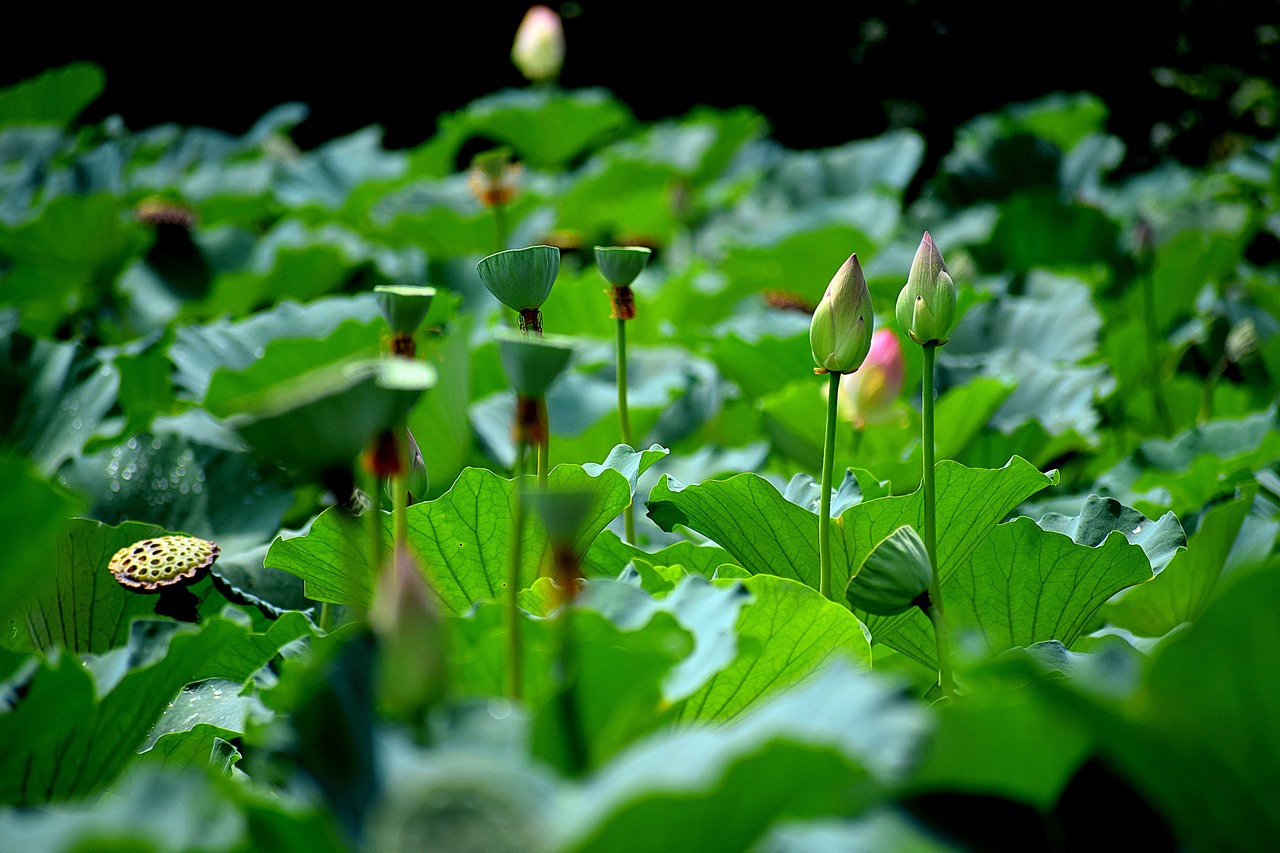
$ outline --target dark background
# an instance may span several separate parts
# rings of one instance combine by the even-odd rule
[[[1125,169],[1142,169],[1166,154],[1197,165],[1230,149],[1235,132],[1271,138],[1276,132],[1275,79],[1280,63],[1280,2],[1251,3],[1190,0],[1154,4],[1091,0],[1068,4],[939,2],[730,4],[582,0],[551,5],[564,15],[568,54],[560,82],[566,87],[606,86],[645,120],[679,116],[695,105],[755,107],[770,120],[775,138],[793,148],[831,146],[908,125],[925,134],[931,160],[946,152],[960,123],[978,114],[1056,91],[1089,91],[1101,96],[1111,109],[1108,128],[1129,146]],[[384,126],[388,147],[414,146],[434,133],[436,117],[497,89],[525,84],[508,55],[527,2],[426,3],[394,10],[351,4],[327,19],[312,6],[278,9],[169,5],[162,13],[48,11],[47,37],[0,56],[0,84],[8,84],[65,62],[90,59],[106,68],[108,89],[83,118],[93,122],[117,112],[133,130],[168,121],[244,132],[264,111],[287,100],[305,101],[313,110],[294,138],[304,148],[375,123]],[[1262,102],[1240,107],[1240,86],[1252,76],[1268,81]]]

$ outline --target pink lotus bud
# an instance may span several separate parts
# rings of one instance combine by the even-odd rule
[[[904,381],[904,364],[902,351],[898,339],[890,329],[882,328],[873,334],[868,355],[857,371],[843,376],[839,404],[843,417],[853,421],[856,428],[861,429],[867,424],[885,421],[893,403],[901,393]]]
[[[558,14],[545,5],[535,5],[528,10],[518,29],[512,51],[512,61],[525,77],[535,84],[550,81],[557,77],[563,64],[565,52],[565,41],[561,20]]]

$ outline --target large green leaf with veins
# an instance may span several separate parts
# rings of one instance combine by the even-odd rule
[[[420,561],[446,612],[463,613],[477,600],[498,600],[504,591],[511,554],[513,482],[484,469],[464,469],[446,495],[408,508],[409,547]],[[305,536],[277,540],[268,551],[266,565],[293,573],[306,581],[308,595],[317,600],[367,606],[373,589],[374,568],[370,563],[366,524],[345,520],[340,509],[330,509],[320,515]],[[576,544],[580,553],[631,500],[627,476],[614,467],[600,467],[594,475],[578,465],[559,465],[549,473],[548,484],[552,490],[595,489],[597,497]],[[532,517],[525,522],[521,545],[520,588],[528,588],[550,562],[550,545],[540,525]],[[387,514],[382,520],[382,534],[389,550],[392,540],[392,518]],[[640,471],[662,454],[644,450]],[[622,454],[609,460],[621,465]],[[531,488],[533,477],[524,478]]]
[[[1025,516],[996,526],[957,570],[944,578],[942,595],[948,628],[955,636],[976,635],[992,653],[1055,639],[1070,648],[1105,601],[1120,590],[1151,579],[1153,563],[1163,567],[1185,541],[1181,527],[1171,514],[1153,523],[1114,502],[1092,497],[1076,519],[1051,514],[1038,523]],[[930,621],[917,609],[905,614],[903,626],[886,642],[893,648],[931,667],[935,665],[936,644]],[[1150,548],[1150,557],[1139,539]]]
[[[52,583],[37,596],[27,609],[25,623],[17,626],[12,642],[15,648],[49,649],[56,645],[76,654],[101,654],[128,642],[132,621],[141,618],[155,618],[161,595],[136,593],[118,583],[107,567],[115,552],[141,540],[169,535],[169,531],[151,524],[126,522],[114,527],[90,519],[78,518],[69,520],[48,569]],[[227,602],[213,590],[209,579],[204,579],[187,588],[197,600],[197,608],[210,616]]]
[[[740,581],[717,581],[717,585],[743,584],[753,599],[743,607],[734,628],[738,638],[738,652],[733,662],[684,702],[679,718],[683,721],[726,721],[734,718],[776,692],[792,687],[838,657],[871,666],[871,650],[868,632],[843,605],[824,599],[816,590],[794,581],[767,575],[757,575]]]
[[[748,572],[790,578],[817,588],[819,572],[817,515],[787,500],[772,484],[755,474],[742,474],[726,480],[674,487],[666,476],[652,490],[648,504],[650,517],[665,531],[684,524],[724,547]],[[964,562],[990,530],[1022,501],[1056,481],[1056,474],[1044,474],[1017,457],[1001,469],[970,469],[948,460],[937,464],[938,560],[943,581]],[[838,518],[832,529],[833,589],[842,589],[873,547],[903,524],[922,527],[923,497],[919,490],[909,495],[881,498],[853,505]],[[876,642],[884,641],[905,619],[900,617],[875,617],[867,623]]]
[[[21,611],[33,597],[44,594],[55,580],[49,566],[54,552],[68,524],[68,517],[77,511],[79,502],[69,495],[58,491],[44,480],[29,461],[9,451],[0,451],[0,481],[6,485],[0,493],[0,532],[6,545],[0,552],[0,625]],[[5,633],[6,640],[13,635]]]
[[[0,716],[0,803],[31,804],[82,797],[97,792],[124,769],[168,704],[185,684],[209,678],[223,678],[243,682],[275,656],[282,646],[311,633],[304,615],[291,612],[263,634],[255,634],[234,623],[216,618],[207,621],[198,629],[172,622],[139,622],[134,625],[128,647],[116,650],[92,664],[92,671],[67,653],[41,665],[32,678],[25,696],[13,711]]]
[[[550,824],[558,836],[554,849],[593,851],[634,849],[639,838],[645,848],[735,852],[748,849],[776,821],[834,813],[853,814],[887,797],[887,787],[900,780],[929,726],[925,709],[869,674],[837,662],[798,688],[779,694],[756,711],[718,727],[694,726],[652,736],[626,751],[565,798]],[[708,820],[707,815],[726,815],[733,819]]]

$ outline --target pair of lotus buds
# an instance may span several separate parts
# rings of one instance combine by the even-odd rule
[[[852,373],[862,365],[871,347],[873,319],[871,297],[858,259],[854,253],[841,267],[831,281],[814,313],[810,328],[811,349],[818,373]],[[895,314],[900,327],[920,346],[940,346],[948,341],[955,319],[956,289],[939,250],[930,235],[926,232],[914,257],[908,279],[897,299]]]

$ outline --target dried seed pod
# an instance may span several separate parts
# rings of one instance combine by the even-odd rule
[[[194,582],[205,575],[219,556],[220,548],[215,542],[181,534],[139,541],[116,552],[110,561],[108,568],[118,582],[135,591],[145,593],[157,592],[167,587],[183,586]]]

